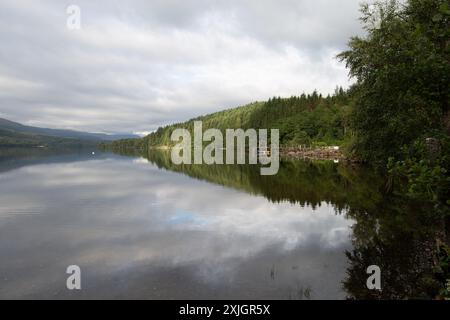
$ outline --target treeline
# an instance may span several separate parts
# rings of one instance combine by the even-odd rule
[[[109,150],[123,154],[131,154],[147,152],[148,148],[148,143],[147,138],[133,138],[131,139],[127,139],[117,140],[110,142],[103,142],[98,144],[99,149],[104,150]]]
[[[159,128],[154,132],[142,139],[130,139],[114,142],[108,145],[114,150],[123,151],[129,149],[145,150],[149,147],[172,146],[176,143],[171,140],[171,133],[178,128],[185,128],[193,132],[194,121],[202,121],[204,130],[215,127],[225,133],[225,129],[236,129],[241,128],[246,130],[251,128],[280,129],[280,144],[284,146],[305,145],[341,145],[350,138],[349,120],[351,100],[351,93],[341,88],[336,88],[335,93],[324,97],[315,91],[311,94],[304,94],[288,98],[274,97],[265,102],[256,102],[243,106],[195,118],[188,121]]]

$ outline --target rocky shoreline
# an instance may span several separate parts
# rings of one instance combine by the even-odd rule
[[[280,155],[281,157],[301,159],[318,160],[334,160],[335,162],[342,161],[347,161],[349,160],[340,149],[339,147],[334,146],[332,147],[310,148],[306,147],[280,147]]]
[[[308,147],[285,147],[281,146],[280,149],[280,157],[287,158],[295,159],[318,160],[328,160],[338,162],[359,162],[354,159],[345,156],[341,149],[337,146],[325,147],[314,148]],[[152,149],[163,150],[171,150],[171,146],[153,146]]]

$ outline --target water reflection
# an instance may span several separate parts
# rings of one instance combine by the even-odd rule
[[[349,299],[380,299],[437,298],[450,275],[448,261],[449,244],[448,232],[450,224],[450,219],[437,216],[432,206],[408,198],[404,195],[386,191],[387,179],[367,169],[344,165],[336,165],[330,162],[283,161],[278,176],[264,177],[257,174],[257,169],[251,166],[175,166],[171,164],[168,152],[164,153],[151,151],[144,156],[151,162],[162,168],[183,173],[193,177],[259,194],[275,202],[285,201],[315,207],[324,203],[330,204],[339,213],[345,212],[346,217],[354,220],[352,239],[353,249],[346,252],[350,264],[343,285]],[[379,291],[367,290],[366,283],[368,275],[366,271],[369,265],[377,265],[381,268],[383,289]]]
[[[252,195],[235,189],[209,183],[158,168],[135,158],[120,158],[113,156],[80,161],[75,158],[23,166],[0,174],[0,250],[1,298],[99,298],[103,297],[126,298],[271,298],[280,299],[321,298],[343,298],[345,294],[340,283],[345,274],[347,262],[344,251],[350,247],[350,227],[353,222],[336,213],[331,205],[300,206],[285,202],[277,203],[268,201],[263,195]],[[70,292],[65,289],[66,267],[72,264],[78,264],[84,273],[81,292]]]
[[[383,193],[385,180],[369,171],[326,162],[318,163],[285,161],[281,164],[279,174],[271,177],[260,176],[258,168],[250,166],[172,166],[167,153],[156,152],[128,157],[99,153],[94,156],[89,152],[35,159],[12,166],[9,159],[8,169],[0,170],[0,298],[157,298],[210,299],[315,299],[431,297],[436,293],[437,287],[433,265],[437,219],[422,214],[422,204],[412,203],[395,195]],[[388,276],[383,277],[383,292],[374,292],[366,289],[366,267],[377,263]],[[80,265],[83,274],[82,291],[71,292],[65,288],[66,267],[72,264]]]

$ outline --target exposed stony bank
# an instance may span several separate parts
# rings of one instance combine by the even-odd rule
[[[319,148],[297,147],[280,147],[280,155],[283,157],[303,159],[320,160],[329,160],[344,161],[348,160],[340,149],[339,147],[323,147]]]

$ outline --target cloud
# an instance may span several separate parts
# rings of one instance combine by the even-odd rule
[[[344,48],[349,37],[362,32],[358,20],[358,2],[354,0],[334,1],[317,0],[251,1],[161,1],[132,1],[126,4],[120,1],[72,1],[81,8],[81,30],[69,30],[66,26],[68,4],[49,0],[37,3],[19,0],[4,0],[0,5],[0,113],[3,117],[33,125],[67,128],[99,132],[134,131],[142,132],[155,130],[158,126],[187,119],[197,115],[275,96],[288,96],[317,89],[325,94],[332,92],[336,85],[348,85],[347,70],[334,59],[335,55]]]

